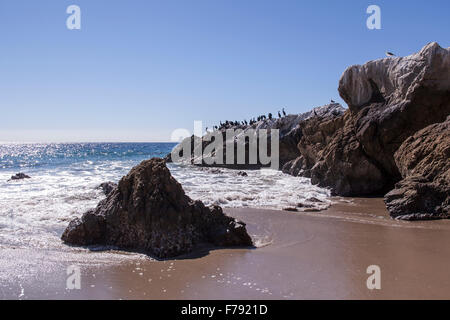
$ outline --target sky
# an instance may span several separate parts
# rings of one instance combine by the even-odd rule
[[[275,114],[283,107],[290,113],[300,113],[328,103],[332,99],[344,104],[337,91],[339,78],[348,66],[384,57],[387,50],[402,57],[418,51],[429,42],[436,41],[443,47],[450,47],[450,0],[409,1],[317,0],[313,1],[291,0],[158,0],[130,0],[126,1],[84,0],[0,0],[0,142],[115,142],[126,141],[145,142],[170,141],[173,130],[183,128],[192,132],[194,120],[202,120],[205,127],[211,127],[221,120],[242,120],[271,112]],[[69,30],[65,24],[69,14],[65,12],[69,5],[78,5],[81,10],[81,30]],[[381,30],[369,30],[366,25],[368,5],[378,5],[381,10]]]

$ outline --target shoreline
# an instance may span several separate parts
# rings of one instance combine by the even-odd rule
[[[16,270],[23,270],[14,283],[2,282],[0,294],[2,299],[243,299],[446,299],[450,291],[450,281],[445,281],[450,261],[450,249],[445,244],[450,236],[450,220],[411,222],[390,220],[381,198],[336,198],[333,205],[327,210],[311,213],[243,208],[225,209],[226,213],[246,222],[249,232],[259,244],[257,248],[213,249],[204,255],[196,253],[182,259],[157,261],[143,255],[117,251],[88,251],[84,249],[75,249],[85,260],[79,261],[71,253],[19,248],[1,250],[2,260],[14,261]],[[81,264],[81,290],[66,290],[66,267],[72,264]],[[375,264],[381,267],[381,290],[368,290],[366,286],[367,275],[366,268]]]

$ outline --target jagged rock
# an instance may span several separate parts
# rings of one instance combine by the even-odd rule
[[[396,188],[390,192],[385,196],[385,200],[388,210],[393,218],[407,220],[417,220],[447,218],[450,216],[450,115],[445,122],[432,125],[418,132],[404,142],[395,154],[395,160],[401,174],[404,179],[396,184]]]
[[[23,173],[17,173],[16,175],[12,176],[11,177],[8,181],[17,180],[28,179],[32,178],[31,177]]]
[[[160,258],[172,257],[190,252],[198,243],[209,243],[218,246],[252,246],[252,241],[246,231],[245,224],[225,215],[219,206],[207,207],[200,201],[194,201],[185,194],[181,186],[171,175],[163,159],[154,158],[143,162],[131,170],[127,176],[123,177],[108,197],[99,203],[96,209],[86,212],[82,217],[71,221],[61,237],[64,242],[75,245],[111,245],[126,249],[146,252]]]
[[[103,193],[107,196],[112,192],[117,185],[116,183],[112,182],[108,181],[110,182],[105,182],[99,185],[98,188],[101,189],[102,189]]]

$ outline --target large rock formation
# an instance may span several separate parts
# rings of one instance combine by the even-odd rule
[[[339,93],[350,108],[344,112],[340,105],[330,105],[323,107],[320,113],[317,108],[307,114],[288,117],[271,122],[265,121],[256,124],[255,128],[280,128],[280,162],[283,172],[309,177],[313,183],[330,189],[334,195],[349,196],[364,196],[383,195],[393,189],[397,183],[397,188],[385,197],[392,217],[405,216],[408,211],[411,219],[444,216],[448,210],[448,177],[444,161],[433,162],[433,174],[428,173],[422,165],[414,166],[414,173],[410,173],[412,165],[406,160],[409,156],[408,151],[414,152],[420,149],[414,141],[418,140],[417,144],[440,137],[439,148],[444,156],[449,137],[438,134],[440,126],[428,126],[444,122],[450,113],[450,48],[442,48],[436,43],[429,43],[418,53],[405,57],[391,57],[349,67],[343,74],[339,83]],[[428,154],[424,161],[431,161],[431,150],[421,151]],[[413,144],[416,149],[407,149]],[[427,127],[422,133],[415,133]]]
[[[326,124],[318,123],[312,125],[313,129],[309,135],[314,140],[316,136],[325,136],[327,143],[316,143],[314,151],[315,157],[309,156],[308,172],[313,182],[331,188],[334,194],[350,196],[383,194],[393,188],[394,184],[402,178],[393,155],[405,140],[419,130],[431,124],[444,121],[450,113],[450,50],[441,48],[437,43],[430,43],[418,53],[404,58],[387,58],[369,62],[362,66],[352,66],[345,71],[339,83],[339,92],[350,108],[342,118],[333,123],[332,130],[324,130],[321,126],[330,127]],[[311,141],[304,135],[299,147],[304,159],[310,149]]]
[[[450,115],[445,122],[431,125],[413,135],[402,144],[395,154],[395,161],[401,174],[404,179],[397,183],[396,188],[390,192],[385,197],[385,201],[388,209],[392,217],[406,220],[429,219],[448,218],[450,215]]]
[[[77,218],[71,222],[62,235],[62,240],[69,244],[80,245],[112,245],[120,248],[146,252],[160,258],[167,258],[190,252],[198,243],[209,243],[219,246],[252,246],[252,241],[246,231],[245,224],[223,214],[221,207],[205,207],[201,201],[194,201],[185,194],[181,186],[171,175],[163,159],[154,158],[143,162],[131,170],[127,176],[123,177],[107,198],[99,203],[96,209],[86,212],[81,219]]]
[[[394,154],[403,142],[414,133],[431,124],[444,121],[450,112],[450,50],[441,48],[437,43],[430,43],[417,53],[406,57],[388,58],[369,62],[362,66],[352,66],[345,71],[339,83],[339,92],[348,105],[352,115],[352,123],[354,132],[365,153],[375,164],[395,181],[401,176],[394,160]]]

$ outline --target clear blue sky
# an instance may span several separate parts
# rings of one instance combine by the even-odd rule
[[[52,0],[0,0],[0,141],[169,141],[171,132],[178,128],[192,129],[194,120],[202,120],[209,126],[223,119],[243,119],[278,110],[284,105],[289,113],[303,112],[334,99],[342,102],[337,93],[338,79],[348,66],[383,57],[387,49],[399,55],[407,55],[417,51],[429,42],[436,41],[445,47],[450,46],[450,0],[408,1],[317,0],[313,1],[289,0],[268,1],[256,0],[163,0],[157,1]],[[366,8],[372,4],[380,5],[382,12],[382,30],[367,30],[366,25]],[[66,8],[72,4],[80,5],[82,13],[81,30],[67,30],[66,25]]]

